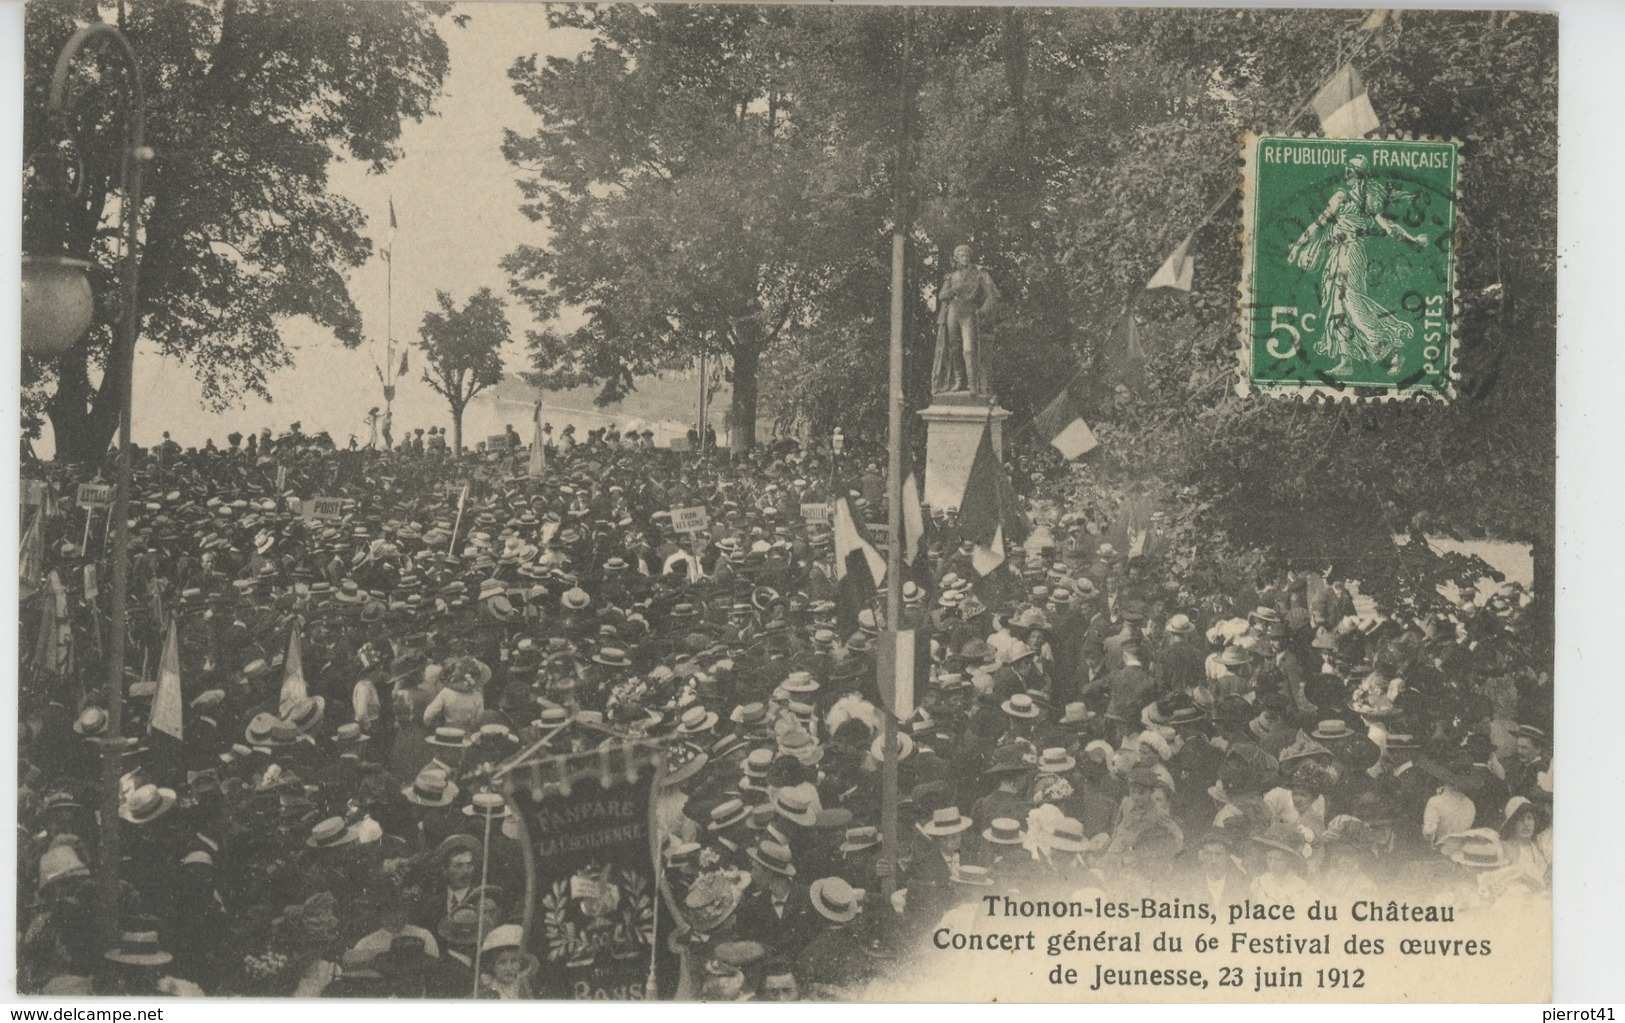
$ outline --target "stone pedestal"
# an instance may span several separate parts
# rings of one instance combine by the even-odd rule
[[[932,509],[960,508],[984,424],[991,424],[991,437],[995,454],[1003,456],[1003,424],[1012,413],[996,404],[990,413],[985,401],[966,395],[963,401],[954,401],[957,396],[934,395],[932,404],[918,413],[926,423],[927,445],[923,500]]]

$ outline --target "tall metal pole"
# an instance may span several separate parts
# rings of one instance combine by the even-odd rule
[[[887,628],[895,638],[902,625],[902,498],[904,265],[907,229],[907,161],[912,79],[910,70],[912,9],[904,9],[902,77],[899,93],[898,137],[895,167],[892,249],[888,403],[888,465]],[[888,899],[896,892],[899,855],[898,808],[897,721],[890,707],[883,712],[882,833],[886,864],[883,888]],[[900,688],[895,677],[892,686],[893,698]]]
[[[386,358],[383,370],[385,381],[384,391],[386,415],[392,413],[392,403],[394,395],[395,367],[393,356],[392,313],[393,240],[392,238],[387,264],[386,277]]]
[[[707,417],[707,358],[706,353],[702,352],[699,361],[699,383],[697,417],[698,454],[703,455],[705,448],[705,437]]]
[[[103,767],[98,854],[99,889],[98,912],[102,940],[110,946],[119,934],[120,882],[120,782],[123,752],[131,743],[122,737],[122,711],[128,611],[129,498],[132,484],[131,429],[134,350],[139,319],[137,246],[139,239],[144,164],[153,157],[144,142],[145,99],[136,54],[123,33],[111,24],[97,21],[75,32],[58,58],[52,81],[48,107],[52,118],[60,123],[66,118],[67,78],[76,57],[87,44],[112,42],[127,62],[131,95],[126,116],[122,166],[125,195],[121,204],[123,231],[120,273],[121,297],[120,320],[112,353],[120,408],[118,469],[111,512],[112,528],[111,635],[109,640],[106,686],[108,729],[102,743]]]

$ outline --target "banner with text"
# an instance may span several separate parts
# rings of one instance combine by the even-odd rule
[[[605,752],[614,763],[572,780],[566,792],[555,785],[514,787],[513,803],[522,814],[532,850],[530,892],[533,913],[528,942],[541,965],[535,980],[535,993],[539,998],[581,1000],[641,1000],[646,997],[659,914],[662,947],[669,920],[659,900],[651,834],[652,764],[624,770],[621,757]],[[654,968],[669,978],[675,976],[675,960],[662,950]]]

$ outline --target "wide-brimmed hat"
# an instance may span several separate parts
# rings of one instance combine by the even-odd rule
[[[678,784],[694,776],[705,766],[709,759],[708,754],[692,744],[682,743],[667,748],[664,752],[664,770],[660,779],[662,785],[669,786]]]
[[[908,733],[899,731],[895,735],[895,743],[898,762],[906,759],[914,753],[915,745],[914,741]],[[883,733],[874,738],[869,751],[874,760],[883,762],[885,757],[884,740]]]
[[[419,772],[412,783],[400,790],[407,800],[417,805],[428,807],[442,807],[450,805],[456,798],[459,790],[458,786],[449,779],[446,774],[438,770],[425,769]]]
[[[1288,853],[1301,859],[1306,859],[1310,853],[1310,848],[1298,826],[1278,822],[1271,825],[1264,833],[1253,836],[1252,840],[1263,845]]]
[[[797,874],[791,851],[787,846],[773,840],[765,840],[748,850],[749,857],[758,864],[766,869],[787,877],[793,877]]]
[[[502,924],[490,929],[480,946],[480,951],[486,962],[490,962],[497,954],[512,951],[520,951],[523,957],[522,974],[534,973],[540,966],[539,959],[533,954],[523,949],[523,927],[518,924]]]
[[[917,826],[923,834],[932,837],[945,837],[961,833],[972,826],[973,821],[962,814],[957,806],[948,806],[933,811],[932,819]]]
[[[103,734],[107,731],[109,723],[108,715],[106,710],[97,706],[89,706],[84,709],[75,721],[72,727],[76,733],[86,736],[98,736]]]
[[[816,790],[809,792],[811,785],[799,785],[782,788],[773,795],[772,804],[777,814],[795,823],[810,827],[817,822],[817,808],[814,801]]]
[[[716,712],[710,711],[700,705],[690,706],[681,716],[677,728],[678,732],[685,735],[690,735],[711,730],[716,726],[720,719]]]
[[[482,791],[474,794],[469,804],[463,807],[461,811],[464,815],[492,820],[508,817],[510,813],[506,800],[500,793],[491,791]]]
[[[1147,715],[1147,719],[1150,723],[1161,726],[1177,727],[1204,722],[1207,717],[1204,712],[1185,698],[1159,700],[1153,704]]]
[[[308,733],[320,723],[325,713],[325,698],[321,696],[300,698],[291,704],[281,717],[301,733]]]
[[[820,915],[833,922],[846,923],[855,918],[861,910],[862,889],[853,888],[847,881],[838,877],[826,877],[813,882],[809,889],[809,895],[815,909]]]
[[[802,763],[810,766],[819,762],[823,754],[823,748],[811,734],[803,729],[798,728],[780,737],[778,743],[778,753],[793,757]]]
[[[120,803],[119,815],[123,820],[135,824],[147,823],[156,819],[175,805],[177,798],[176,790],[160,787],[149,783],[137,787],[126,795]]]
[[[1358,734],[1341,719],[1328,719],[1319,721],[1316,728],[1311,734],[1313,739],[1324,740],[1337,740],[1352,737]]]
[[[683,901],[686,909],[685,920],[695,931],[703,934],[708,933],[727,921],[738,907],[741,894],[728,877],[719,872],[701,875],[690,888]]]
[[[791,673],[780,686],[786,693],[805,694],[816,692],[820,689],[820,685],[810,672],[802,671],[797,671]]]
[[[1004,713],[1017,718],[1030,719],[1039,717],[1042,712],[1030,694],[1024,693],[1015,693],[1000,705]]]
[[[312,827],[310,835],[306,838],[306,845],[312,848],[331,848],[347,845],[355,841],[356,835],[348,826],[345,818],[336,816],[322,820]]]
[[[1327,748],[1312,738],[1299,731],[1292,742],[1282,749],[1277,756],[1279,764],[1285,764],[1290,761],[1314,757],[1330,757],[1331,753]]]
[[[358,723],[349,722],[339,726],[333,737],[334,743],[358,743],[368,741],[371,737],[364,733]]]
[[[1033,770],[1033,764],[1027,760],[1022,745],[1011,743],[999,747],[995,750],[992,763],[983,772],[990,775],[1015,774],[1024,774]]]
[[[591,658],[592,662],[602,666],[622,668],[631,667],[633,662],[624,649],[615,647],[605,646],[593,654]]]
[[[1454,863],[1474,869],[1492,869],[1507,866],[1508,862],[1499,833],[1491,828],[1480,828],[1446,836],[1440,840],[1440,851]]]
[[[440,921],[436,928],[438,935],[450,945],[463,946],[473,946],[480,942],[481,936],[497,926],[502,917],[500,906],[489,899],[480,898],[466,901],[457,906]]]
[[[748,816],[749,810],[741,799],[731,798],[716,805],[710,810],[706,827],[708,831],[716,832],[740,823]]]
[[[1044,774],[1059,774],[1073,770],[1076,766],[1076,759],[1068,753],[1064,747],[1051,747],[1043,750],[1040,755],[1036,767],[1038,772]]]
[[[138,917],[129,921],[121,930],[117,944],[104,952],[104,958],[112,962],[136,966],[161,966],[173,961],[173,955],[160,947],[158,935],[158,920],[148,917]]]
[[[881,838],[878,828],[871,826],[858,826],[846,828],[844,839],[839,847],[839,851],[844,854],[860,851],[878,846],[881,842]]]
[[[1012,818],[995,818],[990,822],[990,826],[982,832],[983,839],[991,844],[1000,845],[1020,845],[1025,837],[1024,832],[1019,821]]]
[[[1047,843],[1050,849],[1061,852],[1080,853],[1091,851],[1092,847],[1085,833],[1083,825],[1078,820],[1071,818],[1063,818],[1049,825]]]
[[[452,726],[438,726],[424,741],[430,745],[449,748],[466,748],[470,743],[466,730]]]
[[[1075,701],[1065,704],[1063,715],[1059,720],[1059,725],[1070,725],[1086,723],[1097,716],[1083,701]]]

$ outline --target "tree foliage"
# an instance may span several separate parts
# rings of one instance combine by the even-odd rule
[[[815,153],[790,119],[779,44],[791,14],[785,9],[684,5],[562,5],[550,13],[551,24],[593,31],[596,43],[576,59],[519,60],[510,72],[516,91],[543,122],[534,132],[507,131],[503,152],[532,176],[523,181],[524,213],[549,231],[547,243],[523,246],[504,262],[522,299],[545,321],[567,305],[585,311],[586,324],[567,334],[545,329],[529,336],[539,384],[556,387],[601,383],[604,403],[624,397],[638,375],[687,366],[701,352],[729,357],[734,383],[733,427],[736,441],[747,447],[754,441],[758,362],[770,347],[808,329],[816,318],[815,298],[840,285],[856,261],[843,233],[853,221],[851,205],[864,197],[861,153]]]
[[[462,424],[464,411],[473,397],[502,381],[504,370],[500,349],[512,337],[504,301],[487,287],[479,289],[459,310],[450,294],[437,290],[436,299],[439,309],[425,313],[417,346],[424,354],[426,365],[422,380],[446,400],[453,419],[453,451],[462,452]]]
[[[508,267],[540,316],[573,304],[589,311],[587,327],[534,339],[539,364],[556,382],[607,381],[606,394],[623,394],[638,372],[687,362],[698,349],[729,352],[731,323],[790,310],[763,351],[768,411],[824,433],[839,422],[853,435],[883,429],[889,244],[900,143],[906,150],[909,238],[904,309],[908,405],[925,405],[933,341],[931,295],[955,243],[970,241],[1006,299],[991,339],[995,391],[1021,422],[1081,370],[1085,415],[1108,442],[1088,462],[1094,477],[1146,480],[1184,508],[1209,547],[1384,577],[1411,593],[1482,567],[1431,556],[1425,541],[1396,548],[1393,536],[1490,536],[1533,543],[1538,565],[1549,566],[1554,485],[1556,18],[1501,12],[1409,12],[1370,23],[1366,11],[751,7],[570,11],[563,22],[594,31],[596,43],[578,59],[520,63],[512,74],[544,127],[509,137],[509,157],[533,170],[525,210],[554,233],[551,248],[516,252]],[[1458,210],[1458,398],[1451,404],[1313,405],[1235,394],[1239,135],[1318,129],[1307,100],[1346,61],[1359,68],[1386,132],[1460,138],[1465,169]],[[1197,283],[1192,293],[1142,292],[1146,279],[1185,236],[1192,234]],[[1146,385],[1124,387],[1125,315],[1136,321]]]
[[[299,315],[330,329],[348,346],[361,343],[361,318],[349,296],[345,274],[371,257],[364,217],[352,202],[328,190],[328,169],[338,159],[358,160],[381,172],[398,158],[401,125],[430,115],[447,70],[447,50],[439,32],[448,4],[344,2],[313,4],[257,0],[152,0],[120,6],[116,16],[138,55],[147,101],[147,142],[157,153],[146,174],[139,262],[141,335],[197,374],[206,400],[221,409],[249,392],[263,396],[269,374],[292,363],[281,324]],[[48,161],[34,160],[25,183],[25,236],[30,250],[91,254],[98,293],[117,292],[114,225],[122,191],[118,121],[126,93],[110,72],[98,83],[89,65],[71,155],[84,186],[79,197],[64,194]],[[24,362],[32,409],[50,416],[60,456],[73,461],[100,456],[118,423],[118,381],[104,371],[117,303],[106,303],[86,338],[49,366]],[[39,155],[58,148],[46,105],[54,60],[87,8],[83,0],[36,0],[25,8],[24,152]]]

